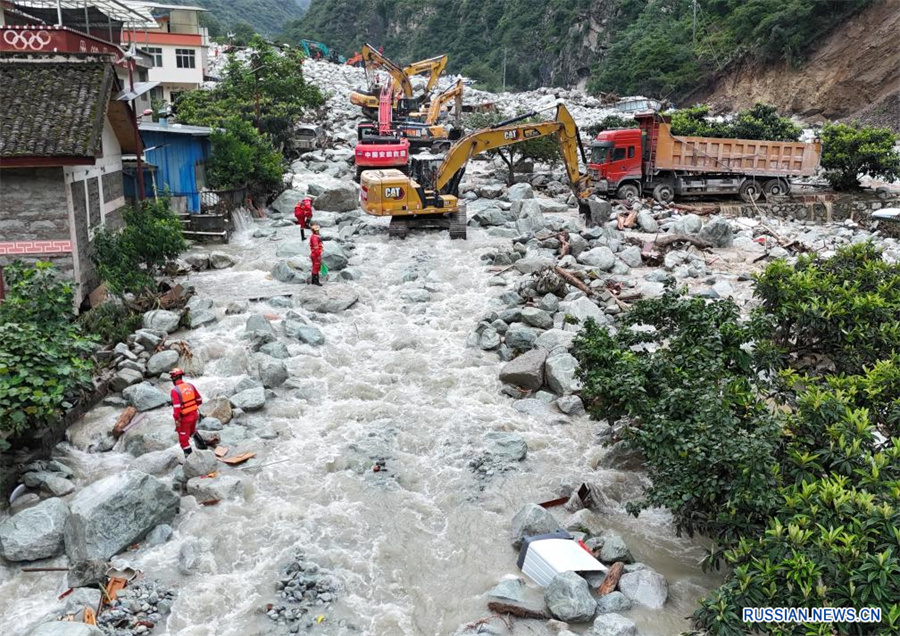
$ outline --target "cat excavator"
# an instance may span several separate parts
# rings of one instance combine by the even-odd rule
[[[469,160],[482,152],[552,135],[557,137],[571,188],[582,208],[587,207],[587,198],[592,194],[588,175],[579,172],[579,155],[586,166],[587,160],[576,123],[562,101],[555,103],[556,115],[554,120],[532,123],[519,123],[555,106],[524,114],[470,134],[457,141],[439,163],[412,156],[411,177],[396,169],[364,171],[361,177],[360,205],[366,213],[376,216],[391,216],[390,236],[405,238],[411,227],[449,229],[451,238],[466,239],[467,219],[465,201],[459,200],[459,186]]]
[[[391,77],[393,88],[398,97],[395,104],[395,111],[398,116],[403,116],[415,110],[425,103],[447,64],[447,56],[443,55],[415,62],[406,67],[401,67],[369,44],[365,44],[359,54],[369,79],[370,88],[369,92],[353,91],[350,95],[351,103],[362,108],[363,115],[370,119],[377,119],[379,100],[378,91],[373,88],[372,74],[379,69],[387,72]],[[426,73],[429,73],[428,84],[423,94],[413,98],[414,92],[410,78],[415,75]]]
[[[460,120],[462,111],[462,98],[464,87],[462,79],[458,79],[455,84],[432,99],[427,111],[411,113],[406,119],[397,121],[394,125],[396,132],[406,137],[415,148],[429,148],[434,152],[443,152],[449,149],[454,141],[461,137],[462,129]],[[443,113],[444,106],[454,101],[452,125],[448,125],[440,120]]]

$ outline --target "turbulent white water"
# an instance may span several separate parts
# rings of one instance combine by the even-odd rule
[[[313,634],[449,635],[461,624],[488,615],[483,594],[506,575],[520,575],[508,539],[510,520],[521,504],[557,497],[559,486],[590,481],[608,490],[610,507],[602,513],[609,528],[620,531],[636,557],[668,577],[671,597],[664,610],[628,612],[645,634],[672,635],[682,630],[697,598],[717,582],[696,566],[703,551],[693,543],[675,538],[666,513],[653,510],[637,519],[626,516],[619,501],[640,493],[640,475],[590,468],[598,452],[595,435],[604,425],[582,417],[561,425],[522,415],[499,390],[497,354],[464,347],[467,334],[501,288],[491,287],[478,255],[503,241],[472,230],[468,241],[449,241],[446,232],[414,233],[405,241],[388,240],[387,234],[357,237],[351,265],[363,274],[359,281],[326,283],[352,287],[361,298],[353,308],[318,321],[328,342],[321,348],[291,344],[290,374],[319,388],[313,400],[297,399],[283,386],[262,412],[246,417],[252,425],[269,426],[280,434],[277,440],[244,444],[261,452],[261,461],[291,460],[244,473],[248,498],[205,508],[187,502],[173,524],[175,533],[170,543],[121,555],[125,561],[180,592],[169,617],[153,632],[186,636],[235,636],[276,633],[263,610],[265,603],[279,600],[274,587],[280,569],[297,548],[341,580],[340,598]],[[241,259],[233,269],[205,272],[189,278],[200,296],[215,299],[218,323],[182,334],[206,368],[194,384],[208,397],[234,381],[217,374],[232,360],[244,359],[245,342],[239,339],[248,315],[223,316],[227,302],[298,291],[269,278],[277,242],[252,238],[246,229],[225,250]],[[0,634],[21,635],[52,606],[65,587],[65,574],[22,574],[14,567],[0,567]],[[526,438],[529,457],[512,471],[485,478],[474,474],[467,463],[483,449],[483,436],[490,431],[513,431]],[[130,456],[114,452],[94,456],[70,447],[61,457],[78,471],[80,485],[127,467]],[[427,304],[402,301],[403,273],[412,268],[437,280],[439,289]],[[199,573],[184,578],[177,569],[179,547],[193,536],[210,550]],[[110,427],[118,411],[100,406],[87,416],[82,428]],[[357,457],[386,457],[387,472],[372,472],[370,462]],[[283,316],[287,310],[253,302],[251,311]],[[279,228],[279,239],[299,237],[299,228]]]

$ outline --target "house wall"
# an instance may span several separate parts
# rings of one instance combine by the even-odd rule
[[[210,155],[210,138],[177,133],[171,133],[159,131],[142,131],[141,135],[146,147],[154,149],[146,152],[147,161],[156,166],[155,184],[160,195],[167,190],[173,197],[173,205],[179,205],[177,199],[184,197],[185,212],[201,212],[199,191],[207,184],[197,182],[198,173],[201,177],[205,174],[205,164]]]

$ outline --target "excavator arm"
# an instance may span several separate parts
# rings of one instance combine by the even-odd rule
[[[403,69],[404,73],[409,77],[416,75],[428,73],[429,77],[425,92],[426,94],[431,92],[437,83],[438,79],[444,71],[448,60],[447,54],[414,62]]]
[[[563,103],[557,102],[557,112],[555,120],[535,123],[515,123],[536,116],[540,111],[534,111],[497,124],[490,128],[474,132],[462,138],[453,145],[437,171],[434,187],[437,192],[457,192],[466,165],[471,158],[483,152],[551,135],[557,136],[572,191],[581,202],[590,196],[588,177],[579,171],[579,154],[586,165],[586,156],[581,143],[576,123]]]
[[[424,123],[427,125],[432,125],[438,122],[443,106],[455,98],[456,101],[454,110],[458,119],[462,109],[462,98],[464,87],[462,79],[458,79],[455,85],[452,86],[437,96],[431,103]]]
[[[375,48],[368,44],[365,44],[360,53],[366,69],[367,75],[372,71],[380,68],[388,72],[393,79],[393,83],[396,89],[402,91],[404,98],[411,98],[413,94],[413,89],[409,77],[401,67],[380,53]]]

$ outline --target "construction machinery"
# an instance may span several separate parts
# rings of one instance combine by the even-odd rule
[[[676,136],[672,134],[668,117],[653,112],[635,114],[637,129],[602,131],[591,145],[592,153],[589,168],[599,192],[614,194],[624,199],[638,197],[647,192],[660,202],[669,203],[678,195],[738,195],[749,204],[763,195],[784,195],[790,192],[790,177],[809,176],[815,173],[820,161],[821,147],[819,142],[810,143],[720,138]]]
[[[534,139],[553,135],[557,137],[566,167],[569,184],[580,203],[585,205],[591,193],[589,178],[579,171],[579,153],[583,162],[587,161],[576,124],[565,105],[557,102],[555,119],[536,123],[520,123],[547,109],[527,113],[465,136],[455,143],[442,159],[430,157],[413,157],[410,165],[411,177],[396,169],[364,171],[361,177],[360,205],[366,213],[376,216],[391,216],[390,236],[404,238],[411,227],[449,229],[451,238],[465,239],[467,219],[465,202],[459,199],[459,186],[469,160],[482,152]]]
[[[447,64],[447,55],[438,56],[415,62],[405,67],[401,67],[367,43],[358,55],[366,71],[370,87],[368,92],[353,91],[350,95],[350,102],[361,107],[364,115],[371,120],[376,118],[379,106],[377,91],[373,88],[375,84],[373,74],[377,70],[385,70],[391,77],[394,92],[398,96],[395,106],[398,116],[404,116],[418,108],[426,102]],[[427,72],[429,76],[424,92],[417,97],[413,96],[414,90],[410,78]]]
[[[428,73],[428,80],[424,92],[429,95],[437,84],[438,80],[445,70],[449,57],[445,54],[416,62],[414,62],[403,69],[407,77],[411,77]]]
[[[393,125],[397,133],[409,139],[411,145],[415,148],[428,148],[433,152],[443,152],[449,149],[453,141],[460,138],[462,134],[460,121],[462,106],[463,83],[460,78],[455,84],[438,95],[430,103],[427,111],[412,113],[404,120],[400,120]],[[444,106],[454,100],[453,116],[454,125],[447,125],[440,122]]]
[[[304,39],[300,41],[300,46],[305,56],[310,59],[314,59],[318,60],[323,59],[338,64],[342,64],[346,61],[345,57],[332,50],[324,43]]]

